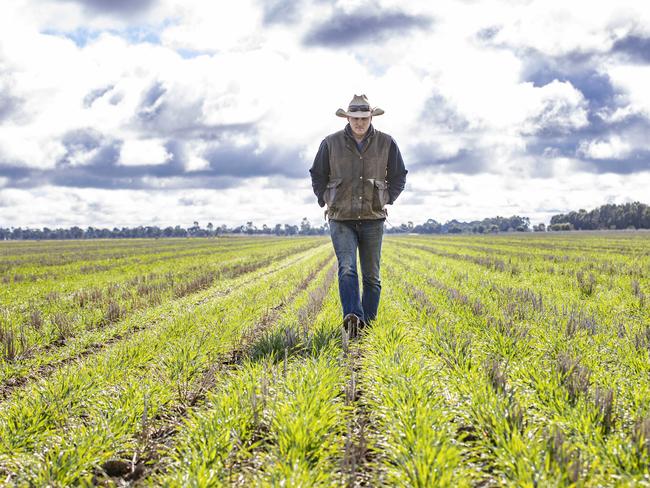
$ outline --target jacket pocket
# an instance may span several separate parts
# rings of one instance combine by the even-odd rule
[[[388,202],[389,198],[388,186],[386,182],[382,180],[375,180],[374,185],[373,203],[373,207],[378,210],[383,209]]]
[[[328,182],[324,193],[323,198],[328,207],[332,207],[335,202],[337,194],[338,188],[342,182],[342,178],[338,178],[336,179],[332,179]]]

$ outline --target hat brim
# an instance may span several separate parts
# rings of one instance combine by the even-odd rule
[[[384,110],[380,108],[375,108],[371,111],[363,112],[349,112],[339,108],[336,112],[336,116],[347,118],[347,117],[360,118],[364,118],[374,116],[378,116],[384,114]]]

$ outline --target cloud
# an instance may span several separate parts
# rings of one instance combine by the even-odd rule
[[[65,148],[65,154],[56,161],[56,168],[69,168],[85,166],[97,168],[114,165],[117,161],[119,157],[121,142],[104,136],[93,128],[88,129],[80,129],[69,132],[64,135],[61,142]]]
[[[612,51],[615,53],[620,53],[624,55],[629,59],[634,62],[650,64],[650,37],[644,37],[636,35],[629,35],[617,40],[612,47]]]
[[[411,149],[409,153],[411,156],[408,167],[409,171],[416,171],[426,169],[433,169],[440,172],[447,173],[455,173],[469,175],[474,175],[486,171],[489,167],[489,161],[486,151],[475,147],[461,147],[454,154],[446,155],[440,153],[440,148],[429,145],[420,145]]]
[[[0,85],[0,122],[8,119],[17,112],[22,104],[22,100],[17,97],[12,96],[11,93],[4,91]]]
[[[120,154],[119,164],[125,166],[156,165],[163,164],[172,158],[172,154],[168,152],[164,144],[159,139],[128,139],[122,144]]]
[[[410,31],[418,29],[428,29],[432,23],[432,19],[428,17],[412,15],[397,11],[383,11],[374,14],[360,11],[348,13],[342,11],[338,11],[324,22],[312,28],[305,36],[303,40],[304,44],[308,46],[344,47],[359,43],[384,41],[387,36],[402,36]]]
[[[145,122],[151,121],[157,118],[164,108],[164,96],[167,90],[161,82],[157,81],[151,85],[144,95],[137,113],[138,118]]]
[[[0,69],[0,123],[11,118],[18,113],[24,102],[22,98],[14,94],[15,86],[15,80],[10,72]],[[2,63],[2,59],[0,59],[0,63]]]
[[[569,83],[553,80],[552,82],[534,90],[534,100],[530,109],[531,113],[523,123],[521,129],[523,134],[540,134],[545,135],[566,134],[578,129],[588,126],[586,104],[583,95]]]
[[[469,121],[453,106],[451,102],[439,93],[435,93],[424,103],[424,107],[422,110],[421,119],[428,122],[433,125],[436,129],[456,133],[460,133],[466,131],[470,126]]]
[[[598,158],[584,158],[577,163],[577,169],[588,172],[601,173],[612,173],[626,175],[636,174],[650,171],[650,150],[635,150],[627,154],[625,158],[615,157],[621,155],[617,154],[613,154],[614,157],[599,157],[605,155],[605,152],[612,149],[601,150]]]
[[[533,126],[539,126],[540,130],[524,131],[526,139],[526,154],[548,160],[559,158],[568,158],[575,161],[574,170],[583,172],[628,174],[648,170],[648,144],[644,135],[650,128],[649,111],[645,111],[638,97],[646,97],[640,89],[639,71],[633,66],[618,68],[614,59],[604,63],[602,53],[567,54],[553,57],[536,53],[527,60],[522,76],[523,80],[543,89],[562,83],[579,93],[580,97],[565,96],[562,102],[551,106],[532,119]],[[547,115],[559,123],[544,124]]]
[[[590,66],[583,66],[577,67],[566,58],[556,59],[557,60],[541,59],[535,62],[529,61],[527,71],[523,76],[523,80],[532,82],[534,86],[541,87],[556,81],[569,83],[583,95],[592,110],[599,109],[603,107],[610,107],[616,104],[617,92],[607,72],[599,72]]]
[[[231,145],[225,147],[221,145],[207,150],[204,157],[209,163],[212,172],[219,174],[240,177],[266,176],[273,175],[283,175],[288,177],[307,178],[307,166],[302,162],[298,151],[279,147],[262,150],[257,149],[254,144],[248,144],[241,146]]]
[[[6,177],[9,185],[22,188],[28,188],[49,185],[83,188],[112,188],[153,189],[165,187],[182,188],[228,188],[240,185],[242,180],[262,176],[278,176],[306,179],[308,166],[297,150],[277,145],[262,147],[255,143],[255,127],[248,127],[241,130],[224,131],[215,138],[205,141],[197,140],[191,141],[170,139],[166,141],[151,139],[121,140],[104,135],[92,129],[80,129],[68,132],[63,137],[64,154],[57,160],[54,168],[36,168],[15,164],[0,165],[0,177]],[[192,166],[196,158],[206,163],[198,168]]]
[[[601,160],[608,159],[623,159],[629,156],[632,149],[631,145],[620,137],[615,135],[607,139],[602,140],[582,141],[577,150],[578,154],[590,159],[597,159]]]
[[[214,2],[202,0],[169,0],[162,5],[167,5],[166,10],[169,14],[167,24],[162,28],[159,36],[162,44],[177,50],[183,50],[190,53],[214,53],[243,52],[260,47],[266,35],[262,28],[264,12],[257,0],[240,0],[230,3],[226,6],[223,2]],[[281,11],[283,6],[278,5]]]
[[[148,9],[149,8],[156,3],[155,0],[72,0],[91,11],[96,12],[116,14],[130,14]]]
[[[648,143],[646,134],[650,131],[650,120],[637,116],[632,116],[619,121],[608,122],[602,119],[599,124],[593,124],[575,131],[564,134],[547,135],[543,134],[528,138],[526,146],[526,153],[551,160],[555,158],[568,158],[576,161],[575,169],[583,172],[628,174],[650,170],[650,143]]]
[[[267,25],[276,24],[289,24],[294,23],[298,20],[302,2],[295,0],[263,0],[260,2],[264,13],[263,18],[263,23]]]
[[[530,0],[525,2],[480,2],[486,4],[483,16],[487,31],[481,36],[492,45],[506,46],[519,52],[531,51],[554,57],[570,55],[607,53],[621,32],[628,32],[638,25],[647,25],[649,12],[634,0],[620,0],[615,3],[611,2],[573,2],[569,5],[565,0]]]
[[[108,86],[100,88],[95,89],[89,92],[83,99],[83,104],[85,108],[90,108],[95,101],[101,98],[106,94],[110,92],[114,87],[114,85],[108,85]]]

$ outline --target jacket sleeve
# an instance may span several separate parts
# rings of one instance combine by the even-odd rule
[[[388,204],[393,204],[403,190],[405,186],[407,170],[406,169],[399,149],[395,141],[392,140],[389,152],[387,170],[387,177],[389,196]]]
[[[329,151],[326,140],[323,140],[320,146],[310,171],[313,190],[317,197],[319,206],[324,208],[325,204],[323,197],[329,178],[330,169],[329,160]]]

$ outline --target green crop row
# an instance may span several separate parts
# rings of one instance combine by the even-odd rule
[[[57,275],[87,270],[109,268],[123,264],[149,264],[174,258],[179,255],[184,256],[228,249],[253,247],[259,245],[260,239],[242,238],[221,238],[217,239],[166,239],[157,240],[145,239],[85,241],[71,241],[43,242],[32,245],[25,242],[2,242],[3,252],[0,256],[0,273],[4,273],[1,279],[8,278],[11,283],[16,275],[21,276],[17,281],[32,280],[32,272],[35,277]]]
[[[38,378],[60,365],[67,363],[78,357],[93,353],[111,343],[119,340],[128,335],[155,325],[163,317],[171,317],[180,309],[194,308],[213,296],[225,294],[238,287],[244,286],[282,267],[289,266],[305,252],[300,253],[292,253],[292,257],[288,259],[279,254],[273,256],[274,259],[267,263],[268,259],[250,263],[243,269],[244,273],[234,273],[231,277],[224,276],[207,293],[199,291],[186,297],[163,301],[160,305],[148,307],[121,318],[120,320],[102,327],[84,331],[69,338],[60,347],[46,348],[39,353],[34,353],[16,360],[0,362],[0,391],[5,397],[8,385],[20,384],[32,378]]]
[[[42,349],[64,344],[76,336],[109,326],[137,310],[143,309],[205,289],[217,281],[255,270],[283,258],[314,246],[314,242],[286,241],[280,246],[261,246],[244,254],[239,250],[213,256],[200,262],[192,260],[190,268],[183,260],[167,263],[165,270],[145,277],[138,275],[136,270],[128,274],[111,274],[112,280],[101,288],[102,278],[95,276],[90,278],[97,280],[91,289],[83,285],[89,281],[85,279],[76,282],[74,291],[62,296],[57,292],[53,299],[50,291],[39,304],[31,296],[29,305],[21,305],[21,300],[16,300],[0,320],[0,341],[4,346],[0,354],[0,363],[15,363],[42,354]]]
[[[59,273],[47,274],[36,280],[25,279],[5,285],[0,292],[0,301],[6,309],[25,308],[30,305],[35,307],[53,299],[73,298],[73,293],[80,289],[94,290],[98,288],[134,281],[135,283],[173,277],[178,278],[201,269],[207,269],[223,261],[261,254],[274,249],[278,250],[313,245],[319,240],[311,238],[291,240],[269,239],[243,239],[235,244],[230,241],[214,241],[197,248],[174,250],[167,250],[162,257],[155,247],[151,249],[149,254],[131,256],[127,255],[110,258],[104,263],[99,263],[79,254],[73,264],[62,267]],[[56,255],[57,249],[53,248],[51,253]]]
[[[187,313],[181,307],[172,315],[97,354],[85,359],[79,364],[71,364],[60,369],[48,379],[15,392],[9,402],[0,405],[0,472],[13,476],[14,483],[65,485],[90,482],[104,464],[115,457],[139,452],[142,436],[142,418],[156,418],[173,413],[174,409],[191,405],[195,393],[220,356],[235,348],[244,336],[278,307],[283,307],[310,270],[322,265],[327,249],[318,248],[290,266],[268,274],[257,281],[217,298],[207,300]]]
[[[166,470],[148,480],[155,486],[219,486],[237,483],[246,486],[286,485],[291,486],[332,486],[338,478],[338,455],[343,447],[342,419],[346,409],[343,396],[344,369],[340,359],[340,336],[334,317],[340,313],[332,281],[332,273],[328,271],[329,276],[321,276],[267,334],[255,343],[250,356],[242,365],[232,370],[226,381],[208,395],[206,408],[193,412],[180,429],[174,447],[167,453]],[[296,319],[302,315],[309,321],[308,325]],[[313,305],[311,312],[301,314]]]
[[[637,350],[620,337],[617,327],[607,327],[611,322],[602,312],[598,317],[602,324],[595,330],[584,324],[582,329],[567,331],[558,312],[562,310],[560,304],[544,299],[523,307],[521,303],[508,309],[505,302],[516,280],[530,291],[529,296],[548,296],[549,288],[497,272],[487,273],[484,268],[420,255],[419,259],[403,261],[400,272],[413,298],[428,310],[421,336],[431,347],[434,357],[442,357],[447,367],[437,375],[446,377],[452,400],[446,407],[454,411],[468,433],[468,462],[490,465],[491,477],[502,476],[499,482],[523,485],[572,483],[585,478],[597,483],[616,479],[620,482],[641,482],[647,467],[648,451],[644,446],[648,390],[647,350]],[[548,325],[563,324],[561,329]],[[427,269],[426,273],[413,271]]]

